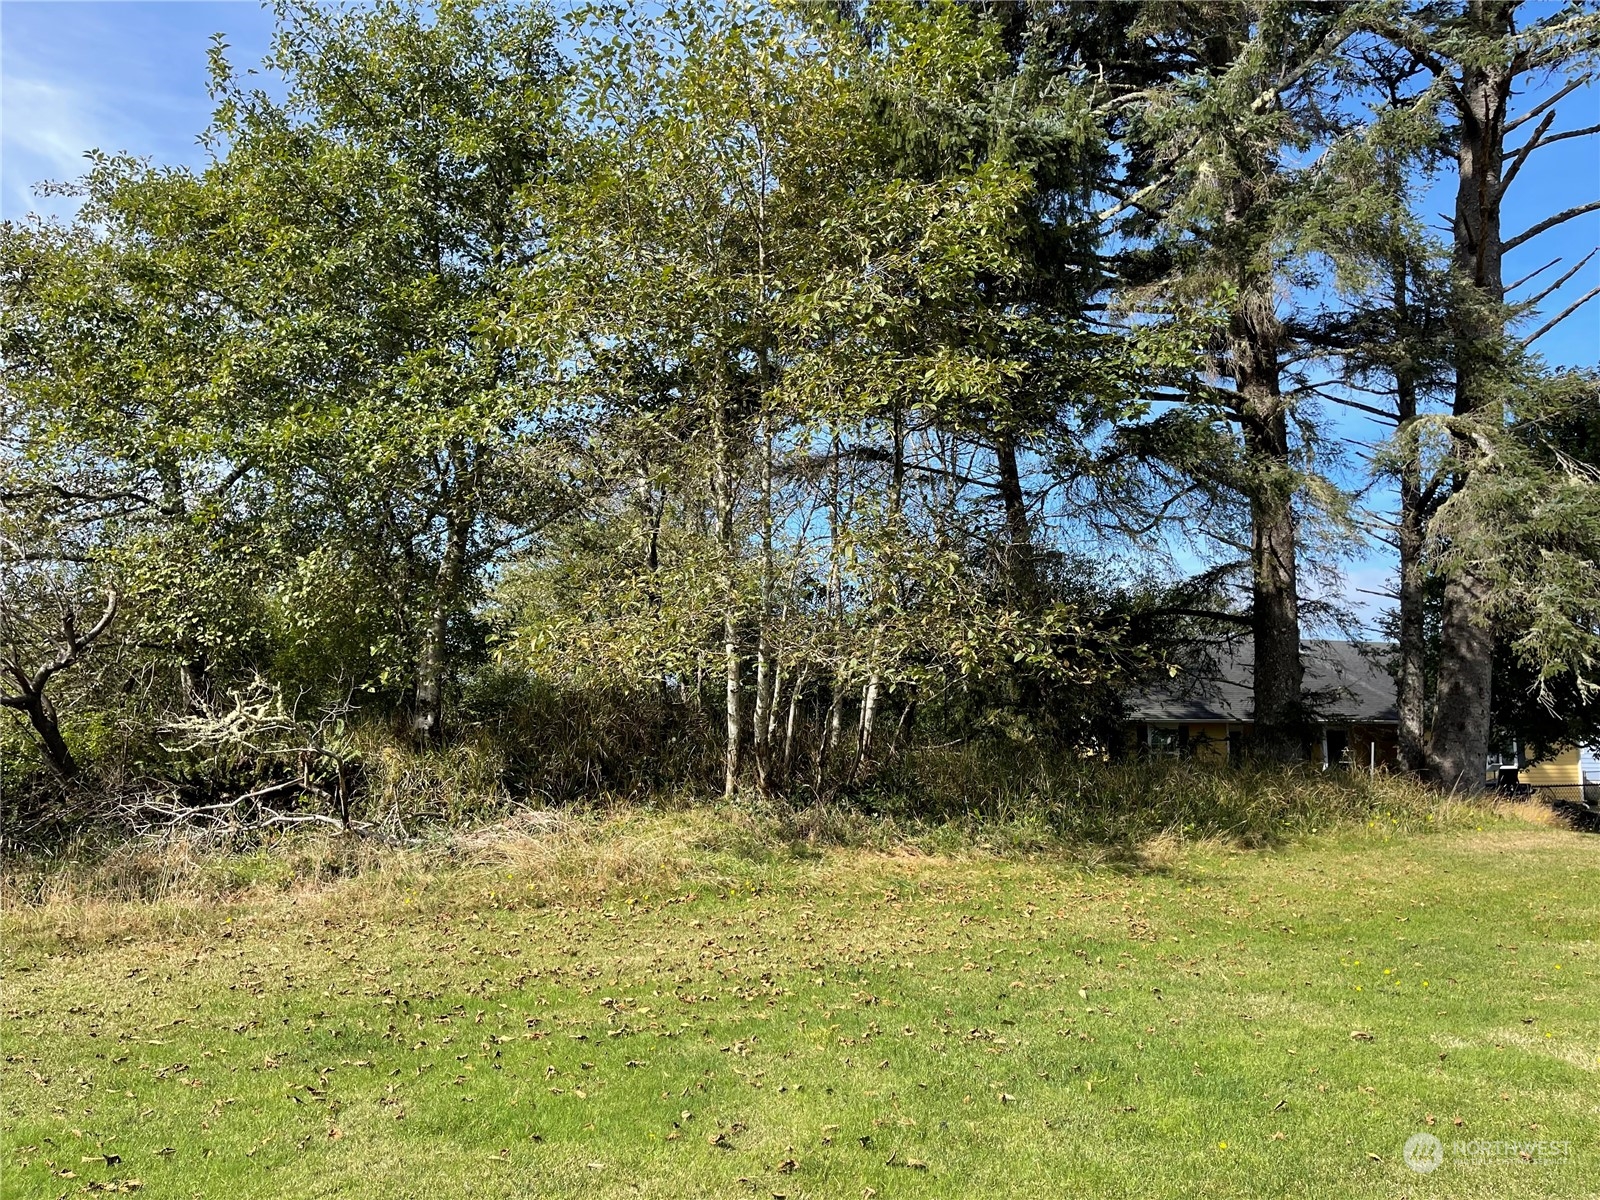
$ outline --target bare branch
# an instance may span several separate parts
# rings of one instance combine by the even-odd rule
[[[238,464],[221,480],[217,484],[211,493],[218,497],[223,495],[253,468],[247,460]]]
[[[1575,312],[1583,305],[1600,294],[1600,286],[1597,286],[1572,303],[1560,313],[1523,340],[1522,344],[1525,348],[1550,331]]]
[[[1142,204],[1143,199],[1170,181],[1169,177],[1161,177],[1130,195],[1117,197],[1118,203],[1095,214],[1100,222],[1111,220],[1131,207],[1145,211]]]
[[[1592,211],[1600,210],[1600,199],[1569,208],[1538,223],[1527,230],[1503,243],[1502,251],[1509,251],[1548,230]]]
[[[1561,132],[1544,138],[1537,144],[1541,147],[1546,146],[1568,139],[1593,135],[1600,132],[1600,124],[1596,124],[1585,127]]]
[[[41,551],[21,551],[15,554],[0,555],[0,561],[15,562],[64,563],[89,565],[93,560],[87,556]]]
[[[1507,153],[1506,157],[1514,159],[1501,180],[1499,191],[1502,196],[1532,151],[1561,141],[1600,133],[1600,124],[1566,131],[1546,137],[1545,132],[1556,117],[1555,109],[1545,115],[1530,139],[1519,150]]]
[[[1504,289],[1507,294],[1526,284],[1549,268],[1558,264],[1563,259],[1559,256],[1508,286]]]
[[[23,488],[0,490],[0,503],[14,503],[50,494],[60,499],[90,503],[106,503],[116,501],[132,500],[148,506],[154,503],[153,499],[145,493],[133,490],[120,490],[105,492],[86,491],[68,488],[61,484],[52,483]]]
[[[1399,418],[1394,412],[1389,411],[1330,393],[1318,391],[1318,395],[1329,402],[1351,409],[1363,412],[1392,424],[1398,424]]]
[[[1591,250],[1579,263],[1538,294],[1524,303],[1529,310],[1535,307],[1579,272],[1595,254],[1597,250]]]
[[[1254,624],[1250,616],[1219,611],[1177,607],[1167,607],[1156,610],[1161,615],[1187,616],[1199,619],[1212,620],[1237,626],[1247,628]]]
[[[1570,81],[1560,90],[1537,105],[1527,113],[1507,123],[1504,127],[1504,133],[1509,134],[1528,121],[1539,117],[1584,83],[1581,77]]]
[[[31,677],[25,677],[16,663],[7,663],[8,667],[23,685],[24,695],[38,696],[43,692],[50,679],[57,673],[76,662],[107,630],[115,616],[119,602],[118,592],[108,588],[106,609],[94,626],[81,635],[77,633],[75,615],[69,608],[62,615],[62,627],[65,643],[57,652],[54,658],[34,671]]]
[[[1500,182],[1499,191],[1503,195],[1534,149],[1538,147],[1542,136],[1556,117],[1556,113],[1553,109],[1546,113],[1530,138],[1521,148],[1502,157],[1512,157],[1511,165],[1505,172]]]

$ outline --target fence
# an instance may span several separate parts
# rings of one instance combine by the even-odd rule
[[[1578,805],[1600,811],[1600,781],[1589,780],[1581,784],[1539,786],[1536,790],[1541,799],[1552,802],[1560,802]]]

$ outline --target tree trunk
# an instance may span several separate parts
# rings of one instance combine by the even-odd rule
[[[1483,790],[1486,778],[1492,679],[1493,632],[1483,618],[1484,594],[1481,583],[1471,571],[1461,571],[1446,581],[1441,620],[1441,644],[1430,758],[1433,777],[1442,786],[1471,793]]]
[[[418,663],[415,703],[412,726],[413,738],[420,744],[436,743],[444,733],[444,690],[449,622],[458,601],[465,561],[466,523],[458,513],[452,512],[447,519],[445,548],[436,577],[435,591]]]
[[[1280,388],[1281,327],[1274,310],[1271,280],[1256,278],[1244,288],[1232,320],[1231,353],[1250,477],[1248,493],[1252,526],[1251,572],[1255,743],[1253,753],[1269,761],[1288,763],[1301,758],[1304,723],[1297,568],[1297,531],[1293,503],[1297,483],[1290,456],[1287,416]]]
[[[1397,414],[1406,456],[1399,475],[1400,509],[1398,532],[1399,576],[1398,598],[1399,662],[1396,675],[1398,726],[1398,759],[1403,770],[1420,776],[1427,768],[1425,709],[1426,669],[1426,640],[1424,622],[1424,570],[1422,556],[1428,516],[1421,481],[1421,446],[1409,434],[1418,414],[1415,382],[1403,372],[1397,380]]]
[[[1039,584],[1025,496],[1022,486],[1015,442],[1009,435],[997,435],[995,445],[998,485],[1003,507],[1007,542],[1005,553],[1005,571],[1014,591],[1016,600],[1022,607],[1031,608],[1038,599]]]
[[[819,740],[816,774],[816,783],[819,788],[825,780],[828,765],[841,736],[842,728],[843,684],[836,671],[833,683],[832,692],[822,734]]]
[[[820,789],[826,778],[834,750],[839,742],[842,725],[842,700],[845,683],[841,666],[844,656],[844,608],[840,542],[843,525],[839,466],[841,447],[839,434],[834,432],[830,446],[830,491],[828,509],[829,572],[827,588],[827,606],[831,620],[833,660],[829,674],[829,704],[817,741],[814,783]]]
[[[892,759],[899,754],[904,744],[917,708],[917,701],[914,693],[908,696],[899,716],[889,748],[889,755]]]
[[[764,793],[777,782],[778,773],[776,759],[777,729],[782,691],[784,681],[781,661],[773,657],[770,661],[764,652],[758,660],[757,693],[755,708],[752,717],[756,756],[757,785]]]
[[[798,714],[804,688],[808,680],[808,671],[801,669],[792,685],[785,723],[783,744],[780,767],[780,772],[783,777],[787,778],[790,769],[795,742]]]
[[[772,499],[772,460],[773,444],[770,429],[763,417],[761,436],[761,483],[760,492],[762,535],[754,708],[752,716],[753,748],[758,788],[764,792],[768,788],[771,764],[770,743],[770,714],[775,707],[777,678],[773,665],[769,631],[774,585],[774,519]]]
[[[1295,521],[1288,497],[1269,496],[1253,499],[1252,632],[1254,655],[1254,681],[1253,690],[1257,753],[1273,762],[1295,762],[1301,758],[1305,717],[1302,700],[1303,666],[1301,661],[1297,585],[1294,557],[1296,553]]]
[[[851,773],[853,779],[863,770],[867,762],[873,737],[882,681],[876,669],[871,675],[864,689],[858,724],[858,741],[856,757]]]
[[[79,774],[80,768],[60,732],[58,717],[54,706],[42,691],[26,696],[21,706],[40,740],[48,763],[54,773],[63,781],[70,781]]]
[[[1504,151],[1506,112],[1513,79],[1512,65],[1489,56],[1463,64],[1456,99],[1461,121],[1453,252],[1455,268],[1478,302],[1457,305],[1455,416],[1494,424],[1502,407],[1493,390],[1505,335],[1501,213],[1501,168]],[[1438,683],[1429,753],[1431,772],[1440,785],[1476,793],[1484,788],[1491,714],[1493,638],[1485,617],[1486,588],[1469,563],[1461,565],[1447,580],[1441,622]],[[1515,3],[1473,0],[1466,13],[1474,34],[1485,41],[1507,39],[1514,33]],[[1457,434],[1457,449],[1465,460],[1474,454],[1470,438]],[[1472,486],[1470,474],[1462,475],[1458,487]]]
[[[777,677],[770,667],[766,648],[758,641],[752,717],[752,749],[758,790],[765,792],[769,786],[770,765],[769,714],[771,707],[769,692]]]
[[[179,667],[179,686],[181,700],[185,711],[191,714],[199,714],[205,712],[210,702],[212,692],[209,662],[204,650],[187,642],[182,649],[183,660]]]
[[[882,664],[883,640],[881,623],[874,636],[870,674],[864,690],[858,725],[858,737],[855,760],[851,772],[852,781],[866,768],[870,757],[882,684]],[[905,465],[903,415],[897,405],[892,414],[891,474],[888,495],[889,537],[897,538],[901,530]],[[877,581],[877,620],[882,623],[890,600],[897,609],[901,596],[901,581],[898,575],[885,580],[880,572]],[[1020,511],[1021,505],[1020,480],[1015,478],[1016,460],[1013,452],[1009,458]],[[1025,524],[1026,512],[1019,512]]]
[[[742,760],[742,666],[735,613],[731,607],[725,611],[724,633],[725,715],[724,797],[731,797],[736,793]]]
[[[724,796],[731,797],[736,793],[742,760],[741,754],[743,734],[742,657],[738,627],[739,612],[734,571],[734,487],[732,458],[725,403],[719,403],[714,430],[714,456],[712,488],[719,549],[722,556],[723,642],[726,734],[724,764]]]
[[[25,713],[40,740],[49,766],[65,782],[79,775],[80,769],[60,732],[57,710],[46,694],[46,688],[54,675],[79,661],[110,628],[118,610],[120,597],[115,590],[108,590],[106,607],[102,615],[89,630],[79,633],[76,610],[67,607],[61,614],[62,643],[52,660],[30,672],[14,659],[0,660],[0,678],[14,679],[18,686],[16,694],[0,693],[0,706],[14,708]]]

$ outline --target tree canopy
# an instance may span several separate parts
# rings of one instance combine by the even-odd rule
[[[1446,785],[1474,786],[1494,725],[1548,741],[1593,737],[1600,685],[1600,517],[1595,378],[1544,363],[1532,344],[1582,307],[1511,298],[1501,256],[1600,203],[1554,209],[1521,233],[1501,234],[1499,197],[1542,146],[1596,130],[1556,127],[1561,98],[1592,83],[1600,19],[1586,6],[1524,12],[1517,3],[1139,3],[1107,11],[1073,4],[600,5],[569,15],[507,0],[331,6],[284,1],[264,87],[213,47],[207,161],[195,168],[94,154],[72,219],[8,221],[1,229],[0,685],[6,770],[203,805],[240,792],[238,761],[195,757],[196,728],[255,717],[316,747],[305,762],[345,764],[328,731],[358,724],[436,751],[498,737],[505,787],[585,789],[629,781],[775,793],[863,786],[919,746],[1006,738],[1090,757],[1122,754],[1121,706],[1134,688],[1171,674],[1185,644],[1241,635],[1253,642],[1258,755],[1292,762],[1304,737],[1301,638],[1331,614],[1306,585],[1377,539],[1395,545],[1402,762]],[[576,777],[546,715],[558,710],[610,731]],[[1449,241],[1433,235],[1426,184],[1448,176],[1458,199]],[[1393,427],[1386,445],[1363,443],[1350,411]],[[1564,80],[1518,110],[1520,79]]]

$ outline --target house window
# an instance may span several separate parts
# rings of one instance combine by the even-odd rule
[[[1348,769],[1351,765],[1348,730],[1343,728],[1335,728],[1323,727],[1323,766],[1325,770],[1331,767]]]
[[[1493,773],[1502,768],[1514,768],[1518,766],[1518,751],[1516,743],[1513,739],[1509,744],[1491,749],[1487,761],[1488,770]]]
[[[1520,758],[1519,746],[1514,739],[1506,744],[1491,749],[1486,762],[1486,781],[1506,785],[1513,785],[1519,782]]]
[[[1152,757],[1176,758],[1181,757],[1183,749],[1182,729],[1179,725],[1159,725],[1153,724],[1148,726],[1148,748]]]

